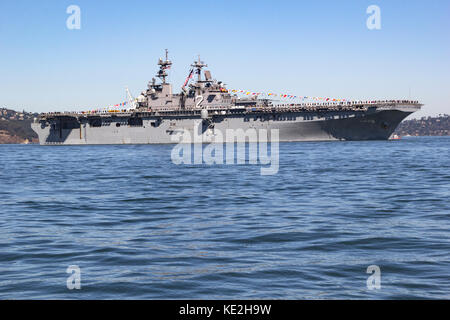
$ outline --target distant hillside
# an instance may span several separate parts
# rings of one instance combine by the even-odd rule
[[[35,132],[31,129],[31,125],[33,118],[38,116],[38,113],[18,112],[10,109],[4,108],[0,108],[0,144],[30,143],[38,143],[38,138]]]
[[[431,117],[418,119],[408,120],[403,121],[398,127],[395,133],[400,136],[404,136],[408,135],[413,136],[446,136],[450,135],[450,116],[448,115],[437,117]]]

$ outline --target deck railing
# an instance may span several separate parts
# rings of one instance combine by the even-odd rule
[[[255,105],[251,106],[238,105],[234,106],[216,106],[207,108],[210,112],[219,111],[229,111],[234,114],[237,110],[244,110],[248,112],[253,112],[270,111],[274,112],[278,110],[287,111],[306,110],[304,111],[339,110],[366,110],[371,107],[395,107],[399,105],[421,105],[418,101],[410,100],[375,100],[371,101],[353,101],[306,103],[277,104],[269,105],[258,105],[255,100]],[[162,114],[160,115],[169,114],[200,114],[201,108],[146,108],[141,108],[138,110],[108,110],[78,111],[52,112],[41,114],[41,117],[70,116],[70,117],[95,116],[127,116],[136,113],[150,113],[153,115]]]

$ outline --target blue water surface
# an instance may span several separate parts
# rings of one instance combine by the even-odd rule
[[[261,165],[174,165],[171,160],[173,145],[75,146],[0,145],[0,299],[339,299],[450,298],[450,137],[414,137],[395,141],[350,142],[283,143],[279,147],[279,172],[274,175],[260,175]],[[367,286],[367,266],[378,265],[381,271],[381,289],[369,290]],[[76,265],[81,269],[81,289],[68,290],[66,268]]]

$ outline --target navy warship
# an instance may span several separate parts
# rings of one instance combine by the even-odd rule
[[[32,129],[38,134],[41,145],[137,144],[153,144],[176,143],[172,136],[186,131],[206,137],[201,141],[210,141],[219,132],[230,130],[240,130],[244,133],[250,129],[266,130],[270,133],[274,129],[278,129],[277,139],[281,142],[302,141],[355,140],[387,140],[402,120],[423,106],[418,101],[402,100],[358,101],[332,101],[289,103],[282,103],[278,100],[256,96],[241,97],[229,90],[224,83],[212,78],[210,70],[203,70],[208,66],[198,58],[192,65],[188,76],[179,93],[173,93],[171,84],[167,82],[168,70],[172,65],[166,50],[165,59],[160,58],[158,62],[159,68],[156,76],[159,80],[152,79],[145,90],[135,99],[127,89],[128,102],[113,110],[96,110],[84,112],[53,112],[40,114],[32,124]],[[245,141],[254,142],[256,136],[248,134]],[[235,142],[235,135],[223,142]]]

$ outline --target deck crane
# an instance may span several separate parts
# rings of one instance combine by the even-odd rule
[[[129,102],[127,102],[129,106],[127,109],[127,111],[135,110],[137,107],[137,99],[135,99],[129,90],[128,86],[127,88],[126,86],[127,101]]]

